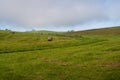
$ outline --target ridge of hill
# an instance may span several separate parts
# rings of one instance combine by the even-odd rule
[[[116,27],[105,28],[95,29],[87,30],[81,31],[71,32],[69,33],[76,34],[89,35],[120,35],[120,26],[118,26]]]

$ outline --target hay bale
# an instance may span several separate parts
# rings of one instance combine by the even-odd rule
[[[53,41],[53,38],[52,37],[48,37],[48,41]]]

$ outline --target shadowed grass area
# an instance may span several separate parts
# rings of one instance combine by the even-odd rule
[[[114,28],[111,28],[111,35],[109,32],[109,35],[101,33],[101,35],[94,34],[94,29],[93,31],[93,35],[91,32],[91,35],[87,35],[87,31],[86,30],[86,34],[80,34],[81,32],[64,33],[48,32],[25,32],[19,33],[21,32],[15,32],[14,34],[10,31],[0,31],[0,80],[119,80],[120,78],[120,45],[120,36],[118,32],[117,35],[113,34],[112,29],[114,30]],[[47,39],[48,35],[53,37],[53,41],[48,43]],[[116,28],[119,29],[120,32],[120,28]]]

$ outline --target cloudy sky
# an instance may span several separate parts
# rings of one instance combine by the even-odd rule
[[[97,28],[115,26],[119,26],[120,24],[120,0],[0,0],[0,29],[4,29],[6,28],[19,31],[22,31],[34,29],[39,30],[50,30],[58,31],[77,30],[81,30]]]

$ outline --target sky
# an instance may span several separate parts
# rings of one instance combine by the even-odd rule
[[[43,30],[60,31],[77,30],[75,31],[82,30],[92,29],[99,28],[116,26],[120,26],[120,0],[0,0],[0,29],[10,29],[16,31],[20,31],[37,30]]]

